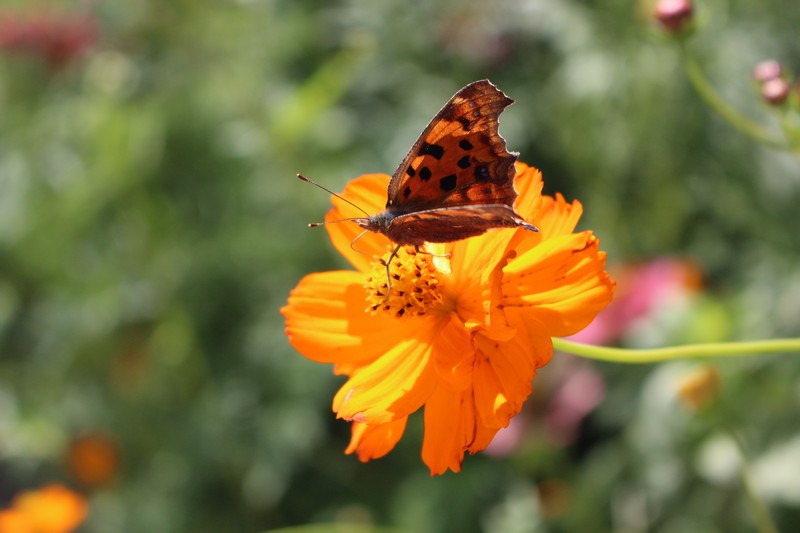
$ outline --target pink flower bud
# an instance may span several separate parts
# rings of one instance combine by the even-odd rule
[[[787,98],[790,91],[790,84],[784,79],[779,77],[768,80],[764,82],[761,88],[761,94],[765,101],[772,105],[781,105]]]
[[[672,33],[676,33],[684,29],[693,17],[693,5],[691,0],[659,0],[656,5],[655,12],[655,17],[664,28]]]
[[[782,66],[777,60],[768,60],[760,63],[753,69],[753,76],[755,80],[761,83],[780,77],[782,73]]]

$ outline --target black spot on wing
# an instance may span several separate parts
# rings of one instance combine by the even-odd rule
[[[485,165],[479,165],[474,170],[474,176],[477,181],[487,181],[490,177],[488,169]]]
[[[458,117],[457,120],[465,131],[470,131],[471,127],[471,121],[465,117]]]
[[[470,151],[474,148],[473,146],[468,140],[464,139],[459,142],[459,147],[466,151]]]
[[[457,162],[457,166],[462,169],[466,169],[470,167],[471,165],[470,160],[470,156],[464,156]]]
[[[430,155],[436,159],[441,160],[443,156],[445,151],[443,147],[439,145],[430,143],[424,142],[419,150],[418,155]]]
[[[412,192],[410,187],[408,186],[407,185],[403,192],[404,197],[407,198],[410,196],[411,192]]]
[[[422,167],[419,172],[419,176],[421,180],[426,181],[427,181],[431,178],[432,174],[428,167]]]
[[[447,192],[451,191],[455,188],[457,183],[457,179],[455,174],[451,174],[440,179],[440,187],[443,191]]]
[[[414,177],[416,173],[416,171],[410,166],[409,165],[406,169],[406,174],[411,177]]]

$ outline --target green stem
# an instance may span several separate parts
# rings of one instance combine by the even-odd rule
[[[581,344],[554,337],[553,343],[556,350],[595,360],[620,363],[650,363],[687,358],[714,357],[722,357],[774,353],[800,352],[800,338],[777,339],[758,341],[696,344],[652,349],[627,349]]]
[[[726,121],[741,132],[758,141],[774,148],[784,150],[788,148],[786,142],[776,138],[768,131],[739,113],[719,96],[703,73],[696,61],[690,56],[684,47],[681,47],[682,55],[686,72],[694,88],[705,102]]]
[[[748,503],[753,513],[757,529],[761,533],[778,533],[778,530],[773,521],[766,506],[753,487],[749,470],[747,454],[743,441],[735,431],[729,431],[739,450],[741,458],[740,480]]]
[[[781,117],[781,126],[786,137],[789,148],[796,153],[800,153],[800,115],[796,109],[785,105]]]

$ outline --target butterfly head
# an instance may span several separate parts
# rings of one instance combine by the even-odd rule
[[[421,246],[428,240],[426,236],[428,232],[419,230],[422,226],[420,222],[424,225],[424,221],[418,213],[399,215],[388,209],[379,213],[363,218],[351,219],[362,228],[369,231],[382,234],[398,245],[408,245]],[[455,239],[441,240],[434,238],[430,242],[448,242]]]
[[[386,234],[393,216],[392,216],[386,211],[379,212],[380,213],[363,218],[356,218],[352,220],[362,228],[369,231],[379,233]]]

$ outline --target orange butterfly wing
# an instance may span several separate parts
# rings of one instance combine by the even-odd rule
[[[513,208],[517,194],[514,188],[515,164],[518,154],[507,151],[505,141],[498,133],[498,116],[513,101],[486,79],[468,85],[455,94],[428,125],[395,172],[389,184],[386,210],[366,218],[352,220],[365,229],[384,234],[398,245],[451,242],[485,233],[488,229],[506,227],[522,227],[531,231],[538,231],[535,226],[526,222]]]
[[[511,207],[517,195],[513,185],[517,153],[507,152],[505,140],[498,134],[498,119],[501,112],[514,101],[487,80],[470,83],[453,96],[428,125],[395,172],[388,188],[387,211],[396,216],[428,210],[487,204],[504,204]]]

